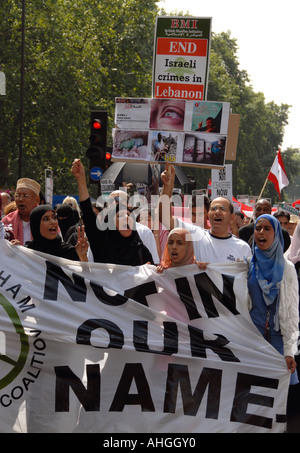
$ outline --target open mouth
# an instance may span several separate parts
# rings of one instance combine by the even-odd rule
[[[266,239],[262,238],[259,238],[258,241],[260,243],[266,243]]]

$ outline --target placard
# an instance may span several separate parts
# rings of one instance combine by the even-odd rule
[[[211,36],[211,18],[159,16],[156,20],[153,66],[153,89],[152,93],[154,98],[171,98],[195,100],[206,100],[209,66],[209,60]]]
[[[194,166],[223,167],[225,163],[227,135],[230,113],[230,103],[209,101],[190,101],[182,99],[116,98],[115,119],[116,127],[113,131],[113,145],[112,160],[130,160],[148,162],[170,162],[181,165]]]

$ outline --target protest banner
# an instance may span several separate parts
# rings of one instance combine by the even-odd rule
[[[263,339],[252,323],[247,310],[247,263],[209,265],[204,272],[195,265],[169,269],[158,275],[154,266],[147,265],[135,267],[74,262],[35,252],[20,246],[12,246],[7,240],[0,240],[0,311],[1,315],[0,344],[0,431],[24,433],[136,433],[283,432],[289,379],[284,358],[268,343]]]

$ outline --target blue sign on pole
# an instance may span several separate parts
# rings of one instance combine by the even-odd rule
[[[102,176],[103,172],[99,167],[93,167],[90,171],[90,178],[95,181],[96,181],[100,180],[101,176]]]

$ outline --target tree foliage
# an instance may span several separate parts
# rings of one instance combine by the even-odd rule
[[[288,123],[289,106],[285,104],[277,105],[273,102],[266,103],[263,93],[255,93],[251,86],[249,77],[246,71],[240,69],[237,55],[238,49],[237,40],[230,37],[230,32],[225,32],[213,36],[211,49],[208,100],[217,100],[230,102],[232,112],[240,115],[239,137],[236,161],[226,161],[233,164],[233,194],[240,194],[259,195],[262,189],[283,138],[284,128]],[[271,183],[266,185],[263,196],[270,198],[274,201],[278,200],[278,195]],[[290,183],[299,171],[298,167],[289,167],[289,173]],[[283,159],[287,156],[285,152]]]
[[[116,96],[151,96],[152,55],[155,19],[158,13],[154,0],[92,0],[79,2],[68,0],[26,0],[25,42],[24,127],[22,176],[29,176],[43,182],[45,167],[53,168],[55,189],[61,193],[71,192],[75,186],[70,174],[71,161],[76,157],[84,157],[88,145],[90,110],[100,108],[109,111],[110,130],[113,126],[114,110],[114,100]],[[7,95],[1,99],[3,114],[0,119],[1,132],[0,145],[1,154],[0,169],[0,186],[14,186],[18,172],[20,108],[20,79],[22,2],[7,0],[0,6],[4,25],[0,32],[0,46],[5,49],[0,68],[7,76]]]
[[[56,193],[76,193],[76,186],[70,174],[71,161],[76,157],[84,158],[88,143],[90,110],[100,108],[109,111],[109,131],[113,126],[115,96],[151,97],[154,28],[156,17],[159,13],[155,0],[92,0],[79,2],[68,0],[26,0],[25,29],[25,62],[22,165],[22,175],[43,181],[45,168],[50,167],[54,173],[54,187]],[[284,127],[287,123],[289,106],[284,104],[266,103],[262,93],[254,93],[246,71],[240,69],[237,56],[238,42],[230,37],[230,31],[212,36],[208,100],[231,102],[232,111],[241,115],[237,158],[233,165],[234,193],[258,194],[262,186],[282,140]],[[0,43],[2,54],[0,70],[5,73],[7,82],[7,96],[1,96],[0,139],[0,187],[14,187],[18,175],[19,159],[20,93],[21,69],[22,1],[4,0],[0,5],[2,24],[0,31]],[[206,187],[210,171],[189,168],[184,170],[196,178],[198,188]],[[296,151],[288,150],[284,155],[287,161],[290,181],[299,171],[299,166],[294,166]],[[273,187],[267,186],[265,196],[276,196]]]

